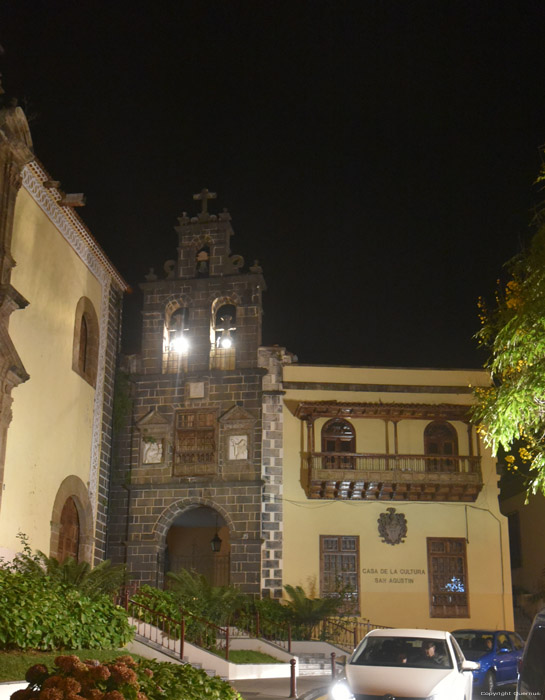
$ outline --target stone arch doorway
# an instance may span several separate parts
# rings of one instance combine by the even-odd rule
[[[165,546],[163,558],[163,570],[165,574],[165,584],[169,584],[166,574],[169,571],[177,572],[183,569],[194,571],[205,576],[212,585],[228,585],[230,581],[230,534],[229,527],[221,513],[209,506],[197,504],[186,509],[176,516],[166,534]]]
[[[80,522],[76,504],[74,498],[68,497],[64,504],[61,512],[59,534],[58,552],[57,557],[61,563],[69,556],[79,562]]]
[[[86,561],[91,563],[93,550],[93,514],[86,487],[78,477],[72,475],[64,479],[57,492],[52,512],[51,521],[50,555],[62,562],[67,556],[71,556],[78,561]]]

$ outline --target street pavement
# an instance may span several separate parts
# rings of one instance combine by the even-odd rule
[[[238,691],[244,700],[275,700],[286,699],[290,697],[290,678],[282,678],[280,679],[248,679],[231,681],[231,685]],[[297,679],[296,688],[296,697],[300,700],[317,700],[327,695],[330,683],[330,675],[324,675],[322,676],[302,676]]]
[[[244,700],[281,700],[290,698],[290,678],[280,679],[251,679],[232,681],[231,685],[238,691]],[[331,678],[327,675],[323,676],[303,676],[297,679],[296,696],[299,700],[326,700]],[[473,700],[516,700],[516,689],[513,685],[497,689],[494,693],[473,693]]]

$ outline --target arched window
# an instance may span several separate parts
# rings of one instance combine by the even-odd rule
[[[187,370],[187,360],[190,349],[189,326],[189,308],[178,306],[178,302],[174,302],[167,306],[165,314],[164,339],[163,348],[163,372],[167,373],[178,372],[182,370]]]
[[[211,326],[210,339],[211,343],[210,360],[210,368],[217,369],[235,369],[236,345],[236,318],[237,310],[235,305],[229,299],[218,299],[213,303],[211,311]]]
[[[78,511],[73,497],[69,497],[65,502],[61,513],[58,550],[57,558],[61,562],[69,556],[78,561],[79,551],[80,527]]]
[[[355,458],[353,454],[344,454],[347,453],[355,453],[355,433],[353,425],[344,419],[335,418],[330,420],[324,424],[321,432],[322,446],[322,453],[324,453],[324,467],[332,469],[355,469]]]
[[[88,351],[88,344],[89,338],[87,321],[84,314],[81,319],[80,335],[79,358],[79,365],[83,372],[85,372],[88,359],[87,355]]]
[[[448,457],[456,457],[458,454],[458,441],[456,429],[450,423],[443,421],[433,421],[427,425],[424,431],[424,449],[425,455],[431,457],[426,459],[426,469],[429,471],[449,472],[456,471],[457,465],[457,460]]]
[[[198,250],[196,256],[195,265],[196,263],[196,277],[209,277],[210,259],[210,250],[209,246],[205,245]]]
[[[99,333],[98,318],[92,302],[86,297],[82,297],[77,304],[75,318],[73,348],[73,359],[72,368],[76,372],[90,384],[95,387],[98,365]]]

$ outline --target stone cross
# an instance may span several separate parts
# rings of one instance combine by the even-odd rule
[[[218,194],[209,192],[205,187],[199,194],[194,194],[193,197],[194,200],[200,200],[202,203],[202,208],[201,215],[207,215],[207,201],[210,199],[216,199]]]

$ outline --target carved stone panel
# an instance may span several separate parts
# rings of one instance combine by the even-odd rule
[[[139,420],[136,425],[140,435],[140,465],[165,465],[168,455],[168,435],[171,429],[170,421],[161,414],[155,408]]]
[[[250,473],[253,468],[254,448],[254,430],[256,418],[246,410],[239,406],[235,406],[220,418],[221,432],[221,450],[223,469],[223,473],[227,478],[231,478]]]

